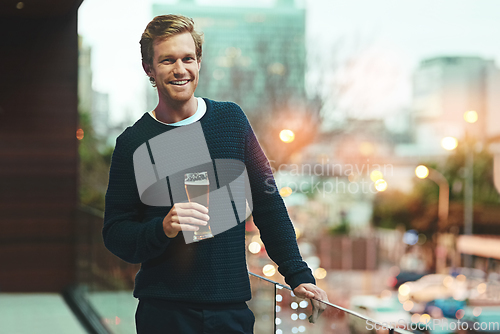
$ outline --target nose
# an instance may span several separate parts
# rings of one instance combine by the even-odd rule
[[[183,76],[186,72],[186,70],[184,64],[181,59],[179,59],[175,62],[174,67],[174,75],[179,76]]]

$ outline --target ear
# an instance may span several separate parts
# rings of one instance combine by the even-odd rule
[[[198,62],[198,70],[202,69],[201,68],[201,58]]]
[[[151,73],[151,66],[148,64],[144,62],[142,62],[142,66],[145,72],[149,77]]]

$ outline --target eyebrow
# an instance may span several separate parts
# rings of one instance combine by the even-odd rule
[[[158,60],[164,59],[165,58],[175,58],[175,56],[168,54],[164,54],[166,55],[160,55],[158,56]],[[195,57],[195,53],[192,53],[190,52],[188,53],[181,57],[181,58],[190,57]]]

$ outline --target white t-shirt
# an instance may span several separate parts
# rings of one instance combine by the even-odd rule
[[[191,116],[185,119],[175,123],[165,123],[160,121],[154,116],[152,111],[149,111],[149,113],[153,119],[163,124],[166,124],[172,126],[181,126],[191,124],[197,121],[203,117],[206,112],[206,104],[204,100],[202,98],[198,97],[197,99],[198,103],[197,111]]]

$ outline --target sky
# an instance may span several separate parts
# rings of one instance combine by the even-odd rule
[[[314,86],[318,73],[327,72],[334,58],[356,60],[354,68],[348,71],[337,71],[336,80],[354,82],[352,89],[339,103],[340,108],[356,110],[351,116],[363,118],[379,118],[392,117],[411,105],[411,75],[422,59],[439,56],[478,56],[488,59],[494,59],[500,66],[500,48],[497,41],[500,24],[497,14],[500,8],[499,0],[296,0],[297,5],[306,8],[306,47],[311,57],[307,79],[308,87]],[[93,89],[110,95],[110,122],[115,124],[126,119],[137,120],[145,111],[145,92],[148,81],[142,69],[139,42],[140,37],[146,25],[152,19],[151,8],[152,3],[171,3],[174,13],[176,0],[84,0],[79,10],[78,32],[84,37],[84,43],[92,47]],[[196,0],[198,4],[219,6],[239,4],[239,6],[273,6],[274,0]],[[326,95],[329,88],[324,84]]]

